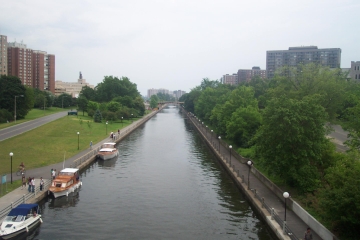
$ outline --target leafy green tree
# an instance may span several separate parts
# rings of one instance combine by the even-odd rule
[[[34,100],[35,102],[34,96],[34,92],[33,88],[26,86],[25,85],[26,90],[25,94],[26,104],[27,105],[26,108],[28,109],[32,109],[34,106]]]
[[[96,122],[101,123],[102,121],[102,115],[99,109],[98,108],[95,112],[94,117],[94,122]]]
[[[80,96],[77,100],[78,111],[79,110],[83,112],[83,116],[84,116],[84,112],[88,110],[87,109],[88,101],[86,97],[82,96]]]
[[[197,87],[193,89],[183,98],[187,97],[186,98],[184,102],[184,107],[188,112],[195,113],[195,105],[197,101],[201,94],[201,88],[199,87]]]
[[[356,150],[347,155],[342,155],[334,166],[327,168],[325,178],[326,183],[324,188],[323,188],[319,197],[319,203],[323,217],[327,221],[332,224],[332,229],[348,239],[357,239],[360,234],[360,177],[359,179],[360,171],[360,161],[359,154]]]
[[[27,94],[26,89],[24,85],[22,85],[21,81],[18,77],[12,76],[0,75],[0,108],[5,109],[10,112],[11,112],[14,117],[15,113],[15,95],[16,97],[16,111],[17,119],[24,118],[31,109],[27,101],[32,101],[31,96]]]
[[[200,90],[204,90],[209,87],[212,88],[217,88],[221,83],[217,80],[211,80],[208,78],[203,78],[201,83],[199,87],[200,87]]]
[[[92,88],[88,86],[83,86],[81,91],[79,95],[84,97],[88,100],[94,101],[96,98],[96,91]]]
[[[88,101],[87,109],[90,110],[97,111],[95,110],[99,109],[99,104],[96,102],[92,101]]]
[[[62,94],[56,97],[55,98],[54,102],[54,106],[61,108],[63,108],[73,106],[72,101],[72,97],[71,95],[66,93],[62,93]]]
[[[102,102],[108,102],[115,98],[119,96],[129,96],[134,99],[138,96],[140,96],[140,93],[138,92],[136,84],[132,83],[127,77],[123,77],[120,79],[116,77],[110,76],[105,76],[103,81],[96,86],[95,91],[97,92],[96,97],[97,95],[97,101]]]
[[[108,103],[107,102],[107,107],[108,111],[112,112],[116,112],[117,111],[121,108],[121,104],[117,102],[113,101],[112,101]]]
[[[145,112],[145,108],[144,101],[142,97],[138,96],[138,98],[137,96],[133,102],[134,102],[134,109],[136,109],[137,110],[139,115],[142,116],[143,116]]]
[[[263,112],[263,124],[259,129],[255,137],[256,147],[256,152],[260,165],[264,168],[271,174],[282,178],[285,182],[291,186],[296,187],[303,192],[307,192],[315,190],[319,185],[320,177],[320,173],[330,165],[329,160],[325,156],[328,151],[331,144],[326,137],[327,130],[326,125],[327,115],[324,108],[319,103],[319,96],[308,96],[301,100],[291,99],[285,97],[275,98],[269,101]]]
[[[158,95],[152,95],[150,98],[150,106],[152,109],[157,107],[158,105],[159,100],[157,96]]]
[[[119,96],[115,98],[112,100],[119,103],[123,106],[125,106],[129,108],[135,107],[134,106],[133,98],[130,96]]]

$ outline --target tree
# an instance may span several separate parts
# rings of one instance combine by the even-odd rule
[[[158,95],[152,95],[150,98],[150,106],[152,109],[157,107],[158,106],[158,102],[159,100],[157,96]]]
[[[61,108],[73,106],[72,100],[72,96],[71,95],[66,93],[62,93],[62,94],[56,97],[54,101],[54,106]]]
[[[133,106],[134,104],[134,109],[136,109],[141,117],[142,116],[143,116],[145,112],[145,108],[144,101],[142,97],[138,96],[138,98],[137,96],[133,102],[134,102]]]
[[[80,96],[77,100],[78,110],[79,110],[83,112],[83,116],[84,116],[84,112],[88,110],[87,109],[88,101],[86,97],[82,96]]]
[[[307,192],[315,190],[318,186],[321,175],[319,174],[331,164],[327,156],[331,144],[326,137],[327,130],[326,125],[327,115],[324,108],[319,103],[319,96],[308,96],[301,100],[289,99],[285,97],[275,98],[269,101],[263,113],[263,124],[259,129],[255,137],[256,147],[256,153],[259,158],[259,164],[264,168],[272,175],[278,176],[291,186],[296,187],[303,192]]]
[[[84,86],[83,85],[82,90],[81,90],[79,95],[84,97],[88,100],[90,100],[94,101],[96,98],[96,91],[92,88],[88,86]]]
[[[325,178],[326,182],[325,186],[321,191],[319,199],[319,204],[325,219],[332,224],[332,228],[337,232],[340,232],[341,235],[350,239],[357,239],[360,234],[360,187],[360,163],[359,154],[356,150],[349,153],[351,154],[339,156],[337,163],[334,166],[327,168]]]
[[[120,79],[117,77],[109,76],[105,76],[103,81],[96,86],[95,90],[97,94],[96,93],[97,101],[100,102],[108,102],[119,96],[128,96],[134,99],[138,96],[140,96],[140,93],[138,92],[136,84],[132,83],[127,77],[123,77]]]
[[[102,115],[99,109],[98,108],[95,112],[94,117],[94,122],[96,122],[101,123],[102,119]]]
[[[116,112],[121,108],[121,104],[117,102],[113,101],[112,101],[108,103],[107,102],[107,107],[108,111],[112,112]]]
[[[30,104],[27,104],[27,101],[33,101],[33,99],[28,99],[32,97],[30,93],[27,93],[26,89],[24,85],[22,85],[21,81],[18,77],[12,76],[0,75],[0,108],[5,109],[9,112],[11,112],[13,117],[15,114],[15,97],[16,95],[16,110],[17,120],[25,117],[27,113],[31,110]]]
[[[96,102],[92,101],[88,101],[87,109],[90,110],[97,111],[95,110],[99,109],[99,104]]]

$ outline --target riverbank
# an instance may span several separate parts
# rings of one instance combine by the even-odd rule
[[[274,233],[280,239],[301,239],[307,227],[310,227],[313,231],[313,239],[338,239],[333,234],[297,204],[291,197],[287,200],[287,207],[285,211],[283,192],[286,192],[280,189],[262,174],[252,165],[249,167],[246,162],[251,159],[246,159],[231,151],[228,144],[217,138],[216,133],[211,132],[200,123],[193,115],[189,114],[183,109],[181,109],[202,137],[206,143],[216,156],[219,161],[251,203],[256,210],[263,218]]]

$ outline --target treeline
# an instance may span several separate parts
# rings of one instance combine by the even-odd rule
[[[96,111],[98,111],[96,121],[108,120],[113,121],[120,119],[126,119],[133,117],[141,116],[145,113],[145,108],[143,100],[137,89],[137,85],[133,83],[126,77],[119,78],[111,76],[105,76],[103,81],[93,89],[87,86],[83,87],[78,98],[74,98],[70,95],[65,93],[57,96],[48,91],[43,91],[23,85],[18,77],[1,75],[0,78],[0,122],[6,122],[14,119],[15,111],[15,98],[16,100],[16,111],[17,119],[21,119],[25,117],[28,112],[33,108],[38,108],[42,109],[50,107],[56,107],[65,108],[74,106],[78,111],[87,112],[89,116],[94,116]]]
[[[348,80],[345,73],[338,69],[334,70],[313,64],[299,66],[299,68],[283,68],[271,79],[253,78],[250,82],[242,83],[236,87],[207,79],[203,79],[200,85],[181,97],[178,101],[184,101],[184,106],[186,110],[193,113],[230,144],[237,146],[237,150],[240,154],[253,159],[257,167],[270,177],[281,181],[298,192],[300,201],[309,209],[310,208],[325,225],[344,238],[354,239],[360,235],[360,164],[359,160],[360,134],[360,83]],[[342,122],[343,127],[350,132],[350,140],[345,143],[351,149],[345,153],[336,152],[334,144],[326,137],[330,131],[329,122]]]

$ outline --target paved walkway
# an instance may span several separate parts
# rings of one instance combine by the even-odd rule
[[[265,204],[270,208],[274,208],[274,209],[281,221],[283,221],[285,213],[284,198],[280,199],[264,184],[263,184],[251,171],[249,175],[249,168],[247,164],[241,162],[236,159],[234,154],[232,154],[231,161],[231,171],[236,175],[240,176],[240,181],[244,188],[247,193],[246,195],[254,199],[254,189],[256,189],[256,193],[258,196],[257,200],[263,198],[265,199]],[[215,154],[222,157],[222,159],[227,162],[227,167],[229,170],[230,164],[230,150],[227,144],[223,142],[220,145],[218,137],[215,133],[213,133],[196,119],[193,117],[189,117],[190,120],[194,120],[193,122],[206,140],[214,150]],[[306,228],[307,230],[308,225],[293,212],[289,209],[287,209],[286,214],[286,221],[289,228],[293,232],[295,236],[291,236],[291,239],[303,239]],[[322,239],[319,235],[312,230],[313,238],[314,240],[318,240]],[[248,191],[248,175],[249,177],[250,189],[253,189]],[[271,215],[269,212],[267,215]]]

